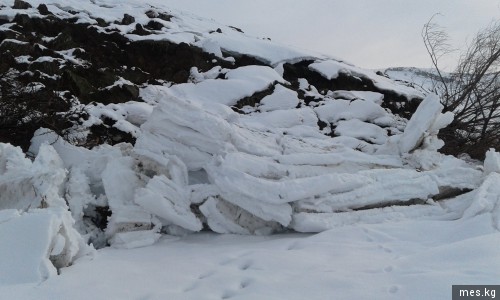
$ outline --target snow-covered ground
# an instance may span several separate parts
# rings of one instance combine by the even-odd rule
[[[100,250],[92,257],[83,258],[70,267],[63,269],[61,275],[52,277],[41,284],[10,285],[0,281],[0,295],[7,299],[205,299],[451,299],[451,286],[458,284],[497,284],[500,273],[500,233],[492,228],[490,219],[483,215],[468,220],[446,221],[417,221],[389,222],[371,225],[351,225],[326,231],[317,235],[303,234],[283,234],[266,237],[210,234],[202,233],[182,238],[165,237],[153,246],[128,250],[107,248]]]
[[[253,65],[216,66],[206,71],[193,66],[187,83],[143,84],[138,91],[143,102],[86,105],[90,117],[82,126],[102,123],[103,116],[113,121],[112,126],[137,138],[135,144],[102,145],[89,149],[69,144],[55,134],[40,128],[34,135],[28,157],[20,149],[0,142],[0,295],[8,299],[408,299],[433,299],[450,298],[452,284],[495,284],[500,275],[500,154],[491,149],[483,162],[466,161],[437,152],[443,144],[436,134],[453,120],[453,113],[444,113],[438,98],[337,59],[242,34],[238,30],[160,6],[152,7],[139,1],[71,1],[52,1],[47,7],[58,18],[84,23],[101,32],[117,32],[131,41],[162,40],[194,46],[214,55],[212,61],[232,64],[245,55],[259,62]],[[383,105],[399,108],[414,100],[419,106],[408,121]],[[10,9],[14,1],[3,1],[2,18],[11,22],[20,9]],[[35,0],[24,12],[44,19],[35,7],[44,1]],[[153,22],[150,30],[138,36],[137,28]],[[246,104],[239,102],[262,92],[264,96]],[[296,78],[285,72],[285,65],[303,76]],[[123,77],[112,86],[132,84]],[[134,23],[123,22],[125,13],[134,17]],[[0,29],[10,31],[9,23]]]

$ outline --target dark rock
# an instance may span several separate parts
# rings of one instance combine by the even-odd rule
[[[218,33],[222,33],[222,30],[219,28],[217,28],[216,32]]]
[[[28,3],[21,0],[15,0],[12,8],[15,9],[28,9],[33,7]]]
[[[145,13],[149,18],[153,19],[154,18],[158,18],[165,21],[169,22],[171,20],[172,16],[168,14],[160,12],[158,12],[153,10],[149,10]]]
[[[155,18],[159,15],[158,14],[156,11],[152,10],[149,10],[145,12],[146,16],[148,16],[150,18]]]
[[[229,26],[229,27],[238,32],[243,33],[244,33],[241,29],[233,26]]]
[[[34,51],[34,47],[28,43],[26,42],[15,42],[11,40],[6,40],[1,43],[0,48],[1,51],[10,53],[11,55],[15,57],[23,55],[32,55]]]
[[[103,27],[105,27],[109,25],[104,19],[100,18],[97,18],[95,19],[98,25],[98,26]]]
[[[33,23],[31,18],[26,14],[17,14],[14,18],[14,20],[12,20],[24,30],[31,31],[33,31]]]
[[[38,9],[39,13],[43,15],[47,15],[52,14],[48,9],[46,5],[44,4],[40,4],[37,9]]]
[[[57,61],[41,61],[37,62],[33,62],[29,67],[29,70],[35,71],[39,71],[46,74],[51,75],[55,75],[60,73],[60,63]]]
[[[136,24],[136,27],[134,31],[132,31],[132,34],[134,34],[142,36],[148,35],[152,34],[152,33],[144,29],[142,25],[140,24]]]
[[[164,13],[159,13],[157,17],[158,18],[165,21],[170,22],[172,17],[171,15]]]
[[[202,72],[210,69],[217,65],[226,68],[232,68],[236,66],[204,51],[200,48],[185,43],[177,44],[167,41],[132,41],[118,33],[104,33],[94,26],[74,23],[77,18],[62,19],[54,15],[50,14],[43,18],[31,18],[25,14],[18,14],[13,21],[6,20],[11,24],[10,30],[0,31],[0,40],[12,38],[26,43],[16,43],[4,42],[0,48],[0,75],[13,68],[20,72],[31,71],[18,76],[17,80],[23,86],[40,81],[49,91],[66,91],[64,98],[68,102],[76,100],[85,105],[92,102],[109,103],[119,103],[132,100],[140,101],[138,86],[147,82],[161,84],[166,82],[183,83],[188,81],[191,67],[196,67]],[[34,131],[43,124],[27,124],[25,128],[0,128],[0,141],[8,141],[27,148]],[[115,143],[122,141],[133,142],[133,138],[108,124],[104,126],[93,128],[90,136],[100,144],[104,142]],[[87,62],[84,66],[67,61],[56,51],[74,49],[73,56]],[[76,117],[70,116],[60,117],[61,124],[58,128],[68,128],[70,125],[85,119],[80,114]],[[31,55],[32,64],[17,64],[15,58],[20,55]],[[106,89],[105,87],[112,86],[119,76],[133,83]],[[50,113],[64,113],[69,107],[48,107]],[[141,34],[148,35],[152,33],[137,23],[136,28]],[[160,28],[156,23],[163,24],[160,20],[151,19],[149,23],[154,30]],[[56,60],[49,59],[33,63],[38,57],[52,57]],[[37,91],[30,98],[38,99]],[[53,37],[48,42],[44,37]],[[155,18],[160,18],[162,14],[157,14]],[[39,10],[44,11],[44,7],[40,6]],[[161,19],[168,19],[165,14]],[[248,62],[253,61],[248,57]]]
[[[242,107],[246,106],[250,106],[254,107],[265,97],[272,94],[274,92],[276,83],[275,83],[271,85],[266,89],[262,91],[257,92],[250,96],[241,99],[232,107],[234,111],[240,112]],[[237,110],[234,109],[236,108]]]
[[[63,50],[70,49],[78,47],[78,43],[73,40],[73,36],[70,30],[66,30],[62,32],[55,38],[55,39],[50,42],[49,41],[49,46],[55,50]]]
[[[108,144],[113,145],[124,142],[132,144],[135,144],[136,140],[131,134],[123,132],[119,130],[111,125],[107,125],[106,123],[115,123],[114,119],[109,122],[105,122],[105,124],[91,126],[90,133],[87,137],[87,147],[95,146],[103,144]]]
[[[162,23],[152,20],[148,22],[148,23],[145,27],[150,30],[160,30],[165,26]]]
[[[77,96],[84,97],[95,91],[96,89],[87,79],[87,78],[82,76],[78,74],[72,70],[67,70],[63,73],[62,82],[67,88],[72,93]]]
[[[418,98],[410,99],[404,96],[400,95],[393,91],[383,90],[375,86],[374,82],[367,78],[354,76],[341,72],[337,78],[329,80],[318,73],[307,68],[314,61],[304,61],[294,64],[288,63],[284,64],[284,78],[291,83],[297,90],[298,84],[297,78],[306,78],[310,84],[317,88],[320,93],[324,93],[329,90],[348,90],[371,91],[379,92],[384,95],[382,107],[390,109],[394,113],[408,119],[412,116],[419,104],[423,99]]]
[[[90,95],[94,99],[99,99],[99,102],[104,104],[115,103],[122,103],[130,101],[136,101],[139,96],[139,88],[134,85],[124,84],[121,86],[114,86],[108,89],[102,89]]]
[[[126,14],[125,14],[121,22],[122,25],[129,25],[135,23],[135,18],[133,16]]]

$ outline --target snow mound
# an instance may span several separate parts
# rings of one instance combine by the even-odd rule
[[[8,278],[6,284],[18,284],[32,282],[40,282],[57,273],[57,269],[68,266],[76,259],[90,252],[92,248],[88,246],[82,236],[74,229],[75,221],[61,192],[66,178],[66,171],[60,158],[52,146],[44,144],[40,146],[38,153],[33,162],[24,156],[20,148],[16,148],[6,144],[0,144],[0,158],[1,162],[0,177],[0,201],[1,205],[0,216],[0,254],[4,257],[10,257],[0,262],[1,278]]]
[[[72,82],[76,107],[88,114],[76,130],[88,139],[96,126],[111,134],[105,142],[90,149],[71,144],[43,127],[35,132],[29,151],[35,159],[26,158],[20,149],[7,144],[0,144],[0,225],[2,244],[13,244],[0,249],[6,253],[22,246],[13,239],[14,227],[26,229],[26,236],[37,236],[36,247],[30,255],[29,268],[15,280],[41,281],[55,271],[48,261],[58,268],[69,265],[85,251],[84,243],[97,247],[134,248],[152,245],[164,234],[181,236],[207,229],[220,233],[251,234],[262,235],[285,231],[318,232],[357,223],[371,224],[424,218],[442,220],[491,215],[494,228],[499,229],[499,154],[493,151],[488,152],[484,168],[438,152],[443,145],[437,134],[454,119],[452,113],[442,113],[443,108],[437,96],[428,95],[375,73],[335,59],[248,36],[235,29],[179,12],[134,1],[56,1],[46,7],[50,13],[34,7],[44,2],[35,0],[22,12],[31,20],[57,19],[60,25],[83,24],[77,28],[95,37],[116,38],[116,42],[144,54],[145,48],[174,56],[160,56],[164,61],[121,56],[123,51],[116,52],[116,65],[99,68],[92,76],[111,70],[120,74],[106,79],[105,86],[93,87],[89,80],[73,72],[97,63],[91,53],[83,60],[74,54],[86,52],[56,44],[58,59],[17,56],[12,59],[25,66],[38,60],[54,62],[52,69],[64,69],[66,73],[46,76]],[[21,9],[1,6],[0,20],[19,23]],[[120,90],[104,103],[91,103],[112,90]],[[4,38],[0,46],[15,43],[27,46],[28,42]],[[48,47],[58,36],[38,36]],[[121,133],[130,135],[129,143],[119,143]],[[410,103],[418,109],[400,114]],[[138,66],[122,65],[122,60],[135,61]],[[0,30],[11,34],[9,25],[1,25]],[[17,264],[5,262],[5,271]],[[80,103],[77,96],[87,101],[85,105]]]

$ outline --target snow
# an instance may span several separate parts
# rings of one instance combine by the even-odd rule
[[[324,105],[317,107],[314,109],[318,115],[319,119],[329,123],[335,123],[341,120],[346,120],[357,119],[361,121],[370,121],[372,122],[387,115],[387,113],[381,106],[374,103],[362,100],[355,100],[351,101],[345,100],[339,100],[327,99]]]
[[[388,221],[377,224],[357,224],[334,228],[317,235],[303,234],[283,234],[270,237],[204,234],[191,235],[181,238],[164,237],[156,244],[150,247],[124,250],[110,248],[99,250],[94,259],[82,259],[70,268],[62,269],[62,275],[53,277],[39,285],[32,284],[0,286],[0,292],[5,298],[26,299],[108,299],[112,298],[129,299],[217,299],[231,297],[243,299],[265,298],[270,299],[322,299],[333,296],[340,299],[408,299],[449,298],[451,294],[451,285],[459,283],[476,284],[496,284],[500,268],[500,257],[497,250],[500,234],[490,226],[486,216],[482,215],[466,220],[445,221],[439,220],[409,220],[401,222]]]
[[[443,145],[436,135],[453,120],[453,113],[443,113],[439,98],[418,91],[342,61],[239,33],[235,29],[183,13],[130,0],[55,1],[49,7],[57,16],[78,18],[77,22],[94,24],[97,16],[111,23],[109,27],[132,40],[154,39],[190,43],[231,63],[244,54],[268,64],[201,70],[191,67],[189,83],[141,86],[141,102],[85,105],[89,117],[83,128],[101,124],[105,118],[115,121],[113,126],[137,138],[136,144],[103,145],[89,149],[69,144],[54,133],[42,128],[35,133],[29,152],[33,159],[27,158],[20,148],[0,143],[0,255],[13,259],[0,260],[0,294],[6,298],[79,299],[224,299],[228,298],[313,299],[335,298],[346,299],[420,299],[449,297],[450,285],[459,282],[488,284],[498,277],[500,257],[495,249],[500,241],[500,172],[498,152],[488,151],[483,167],[436,152]],[[302,78],[290,83],[284,79],[285,64],[308,60],[315,61],[307,68],[332,81],[342,74],[371,82],[377,91],[322,91]],[[135,26],[114,24],[127,12],[143,25],[148,21],[147,11],[172,13],[172,21],[160,20],[165,27],[145,37],[131,33]],[[423,99],[410,120],[402,119],[383,107],[385,90],[410,99]],[[235,113],[241,100],[263,91],[266,96],[252,106],[240,108],[247,114]],[[72,64],[86,64],[73,58],[74,48],[60,53]],[[132,84],[120,77],[108,88]],[[10,19],[16,14],[9,8],[1,12]],[[94,258],[89,243],[100,249]],[[41,17],[33,7],[26,13]],[[306,104],[303,95],[315,99]]]
[[[260,103],[259,110],[263,112],[278,110],[291,109],[295,108],[299,104],[299,100],[297,96],[297,93],[289,89],[288,89],[281,85],[276,85],[274,90],[272,94],[267,96],[262,99]]]
[[[377,144],[384,144],[387,139],[387,132],[383,129],[378,126],[368,123],[363,122],[358,119],[352,119],[345,121],[339,121],[335,129],[335,133],[339,135],[352,137],[360,139],[371,142]]]
[[[333,98],[339,98],[349,100],[362,99],[364,100],[373,102],[379,105],[381,105],[384,97],[383,94],[377,92],[367,91],[351,91],[338,90],[334,91],[329,91],[328,95]]]
[[[214,34],[209,38],[210,44],[217,44],[223,50],[232,55],[248,55],[253,56],[260,60],[273,66],[276,66],[283,62],[295,62],[310,59],[314,57],[321,57],[320,53],[297,49],[287,45],[283,45],[278,43],[263,39],[248,39],[248,37],[244,35],[239,35],[227,34],[223,32],[222,34]]]
[[[453,115],[447,114],[441,116],[441,111],[443,107],[440,102],[438,96],[431,94],[425,98],[408,123],[399,143],[401,152],[404,153],[409,152],[417,147],[428,136],[434,133],[441,128],[449,124],[453,119]]]
[[[270,67],[262,66],[248,66],[242,67],[235,70],[229,70],[225,75],[225,79],[209,79],[195,84],[191,83],[181,84],[172,87],[171,92],[178,97],[190,99],[194,99],[201,102],[208,103],[214,102],[224,104],[229,106],[235,104],[239,99],[250,96],[256,92],[263,91],[275,82],[284,83],[284,79]]]
[[[335,60],[326,60],[322,61],[318,61],[308,66],[310,69],[317,72],[329,80],[335,79],[342,73],[359,77],[372,81],[375,87],[379,88],[381,90],[387,90],[394,91],[398,94],[403,95],[409,98],[421,98],[423,94],[407,86],[398,84],[382,76],[376,74],[372,71],[360,68],[344,62]]]
[[[84,244],[82,239],[72,227],[72,218],[68,211],[58,208],[49,209],[35,209],[21,214],[16,210],[2,210],[0,226],[0,256],[5,259],[0,260],[0,287],[8,285],[16,285],[30,283],[38,283],[58,274],[56,268],[66,267],[75,259],[91,252],[90,248]]]
[[[186,187],[179,186],[165,176],[154,176],[148,183],[145,188],[137,190],[134,201],[147,211],[161,218],[163,225],[166,226],[173,224],[192,231],[200,231],[202,228],[202,224],[190,210],[190,203],[188,197],[188,192]]]
[[[486,152],[486,156],[484,162],[484,170],[485,174],[488,174],[493,172],[500,173],[500,154],[493,149],[490,149],[490,150]]]

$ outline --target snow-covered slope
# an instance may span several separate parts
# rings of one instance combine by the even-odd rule
[[[96,247],[133,248],[152,245],[163,236],[183,236],[204,230],[225,233],[265,235],[293,231],[315,233],[345,227],[392,222],[411,224],[424,220],[460,223],[472,218],[493,233],[500,229],[499,186],[500,154],[490,151],[484,166],[437,153],[444,143],[437,138],[438,132],[453,120],[452,113],[443,113],[438,98],[342,61],[248,36],[238,30],[163,7],[132,1],[0,1],[0,47],[2,58],[9,59],[8,73],[21,83],[27,80],[39,90],[51,90],[62,99],[71,99],[71,107],[63,113],[69,124],[63,131],[73,144],[43,127],[34,132],[28,153],[34,160],[27,159],[20,148],[0,143],[0,207],[1,253],[14,253],[24,245],[12,241],[16,227],[27,231],[25,236],[39,236],[36,250],[26,254],[33,263],[15,275],[36,283],[55,273],[48,260],[59,269],[92,252],[89,242]],[[13,260],[5,268],[15,269],[17,262]],[[14,279],[5,283],[25,283]],[[485,233],[480,230],[470,235]]]

